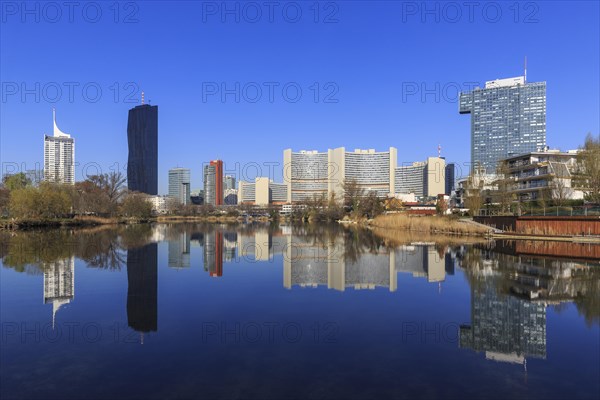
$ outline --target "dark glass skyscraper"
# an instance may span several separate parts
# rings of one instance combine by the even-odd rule
[[[537,151],[543,151],[546,145],[546,82],[525,83],[525,76],[517,77],[486,82],[485,88],[477,88],[472,91],[460,94],[459,114],[471,114],[471,157],[472,167],[484,167],[487,173],[495,173],[498,160],[517,155]]]
[[[455,188],[455,165],[454,163],[450,163],[445,166],[445,194],[450,196],[452,192]]]
[[[128,162],[127,169],[128,189],[132,191],[136,191],[152,195],[158,195],[158,106],[151,106],[146,103],[129,110],[127,131],[128,141]]]

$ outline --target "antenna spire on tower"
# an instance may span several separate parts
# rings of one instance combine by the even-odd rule
[[[438,158],[441,158],[441,144],[438,144]]]
[[[524,80],[526,84],[527,78],[527,56],[525,56],[524,69]]]
[[[144,99],[144,91],[142,91],[141,94],[141,103],[143,106],[145,102]]]

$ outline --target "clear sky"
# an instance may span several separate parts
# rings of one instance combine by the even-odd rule
[[[0,157],[3,173],[19,168],[32,169],[43,162],[43,133],[52,133],[52,108],[56,106],[58,126],[76,139],[76,179],[95,173],[94,164],[105,172],[112,168],[125,168],[127,160],[127,110],[138,103],[142,89],[148,102],[159,106],[159,192],[167,192],[167,169],[177,166],[192,169],[192,189],[202,188],[202,164],[221,157],[230,173],[253,179],[259,165],[264,176],[274,167],[276,180],[281,180],[282,151],[287,148],[324,150],[335,147],[384,149],[397,146],[399,164],[422,160],[437,153],[438,143],[448,161],[467,163],[470,157],[470,116],[458,114],[456,93],[489,80],[522,75],[527,55],[527,81],[547,81],[547,143],[554,148],[569,149],[579,147],[588,131],[598,135],[600,122],[600,10],[598,1],[470,2],[355,1],[163,2],[157,1],[52,3],[1,1],[0,78],[2,84],[0,126]]]

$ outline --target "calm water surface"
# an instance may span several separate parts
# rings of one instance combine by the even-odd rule
[[[0,398],[382,398],[600,398],[600,261],[589,256],[597,251],[589,245],[554,246],[537,243],[455,243],[412,237],[384,240],[368,232],[329,227],[190,225],[179,224],[64,231],[0,233],[0,307],[1,315]]]

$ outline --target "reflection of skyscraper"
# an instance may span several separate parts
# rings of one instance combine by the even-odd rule
[[[394,254],[384,249],[374,252],[359,253],[352,257],[346,257],[347,249],[343,239],[337,239],[330,241],[326,247],[305,242],[299,237],[294,237],[290,235],[285,249],[286,253],[284,257],[284,287],[290,289],[294,284],[303,287],[315,287],[326,284],[328,288],[343,291],[348,287],[356,289],[373,289],[377,287],[387,287],[391,291],[395,291],[397,285],[396,272],[394,268]]]
[[[142,247],[129,249],[127,253],[127,268],[128,282],[127,305],[128,325],[137,332],[157,332],[157,243],[152,243]]]
[[[211,232],[207,232],[204,236],[204,269],[209,272],[209,275],[213,277],[221,277],[223,273],[223,233],[220,231],[213,231]]]
[[[447,257],[441,258],[436,250],[435,246],[430,246],[419,244],[413,244],[409,245],[401,246],[394,250],[395,256],[395,268],[397,272],[410,273],[415,277],[426,277],[429,282],[440,282],[445,280],[445,276],[447,265]]]
[[[53,308],[52,322],[54,327],[55,318],[57,311],[64,305],[69,303],[74,297],[74,256],[66,259],[60,260],[50,263],[44,264],[44,304],[52,302]]]
[[[142,104],[129,110],[127,130],[128,144],[128,152],[127,179],[128,189],[132,191],[136,191],[153,195],[158,195],[158,106],[151,106],[147,104]]]
[[[487,359],[505,362],[523,364],[526,357],[546,358],[546,304],[531,302],[511,296],[498,294],[495,280],[499,278],[488,276],[483,278],[476,278],[472,285],[471,314],[471,325],[461,325],[460,330],[460,348],[469,348],[478,352],[484,351]]]
[[[237,244],[237,232],[224,232],[223,236],[224,238],[224,261],[230,261],[235,259]]]
[[[168,263],[169,267],[174,268],[190,268],[190,234],[184,231],[180,233],[176,239],[168,241]]]

